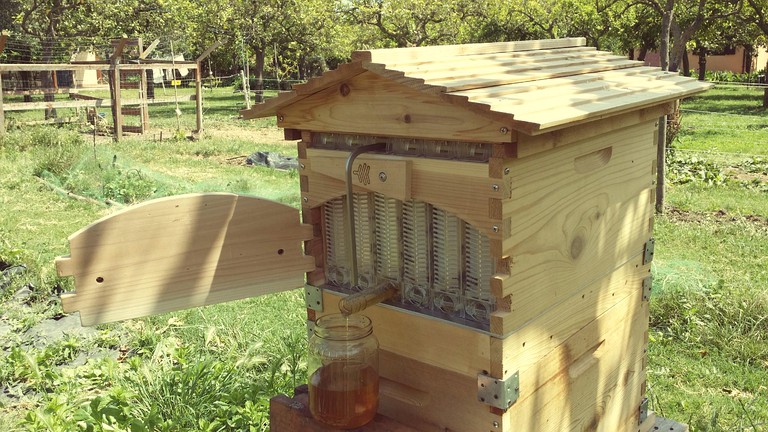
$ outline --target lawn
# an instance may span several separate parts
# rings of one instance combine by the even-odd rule
[[[87,332],[73,331],[53,339],[34,336],[43,322],[65,323],[56,295],[73,288],[72,279],[57,277],[52,260],[68,253],[67,237],[82,227],[124,205],[157,197],[190,192],[223,191],[253,194],[299,207],[299,181],[297,173],[244,165],[245,157],[258,150],[296,156],[295,144],[285,142],[273,119],[246,122],[236,118],[243,97],[228,87],[205,91],[205,133],[195,137],[188,132],[195,126],[194,102],[180,102],[178,120],[175,103],[150,106],[150,132],[143,137],[128,136],[118,144],[79,124],[58,128],[13,128],[0,144],[0,269],[23,268],[0,287],[0,430],[161,430],[268,430],[268,399],[278,392],[288,393],[305,379],[306,318],[300,290],[102,326]],[[655,221],[656,246],[648,370],[648,392],[652,408],[663,416],[689,423],[693,431],[768,431],[768,131],[768,114],[760,107],[762,90],[739,87],[718,87],[702,96],[684,101],[681,131],[670,152],[666,212]],[[43,114],[13,113],[17,121]]]

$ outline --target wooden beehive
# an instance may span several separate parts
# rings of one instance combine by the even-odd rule
[[[142,245],[126,247],[125,223],[108,218],[71,237],[72,256],[59,260],[60,274],[76,274],[79,292],[65,297],[67,310],[78,310],[87,324],[245,297],[297,285],[296,274],[306,270],[308,319],[338,311],[338,300],[361,287],[389,281],[400,287],[400,297],[366,309],[381,345],[381,413],[420,431],[648,431],[654,422],[645,409],[645,374],[656,158],[659,118],[672,111],[678,99],[706,90],[708,85],[584,46],[584,38],[567,39],[365,51],[355,53],[351,62],[242,113],[245,118],[275,115],[288,140],[299,140],[303,224],[272,203],[226,195],[183,197],[144,206],[139,217],[122,215],[147,231]],[[145,267],[147,296],[120,296],[121,287],[131,283],[125,273],[126,250],[154,250],[153,260],[177,264],[172,270],[162,265]],[[357,156],[351,165],[354,244],[349,237],[350,218],[345,215],[348,155],[366,145],[376,149]],[[196,235],[204,227],[205,239],[165,251],[162,238]],[[181,265],[190,250],[212,250],[198,266]],[[112,245],[122,254],[120,260],[93,258]],[[253,288],[243,288],[242,279],[262,281]],[[249,214],[266,219],[269,227],[258,226]],[[192,221],[177,215],[206,214]],[[357,285],[350,276],[350,267],[357,268]],[[160,216],[177,230],[155,221]]]
[[[381,369],[385,381],[380,412],[422,431],[547,431],[580,430],[631,431],[650,428],[651,421],[644,422],[645,372],[656,156],[659,118],[672,111],[677,99],[705,90],[707,85],[584,46],[584,39],[556,40],[366,51],[354,53],[352,62],[243,113],[246,118],[275,114],[288,139],[299,139],[304,223],[315,225],[315,236],[305,247],[315,257],[317,270],[307,273],[307,284],[322,289],[323,305],[310,310],[311,318],[336,311],[338,300],[346,292],[336,273],[329,275],[329,203],[344,196],[344,160],[357,145],[386,143],[385,152],[361,155],[354,162],[355,173],[369,172],[369,177],[354,175],[356,221],[374,225],[373,234],[358,233],[358,256],[371,255],[366,280],[394,279],[404,287],[409,257],[407,232],[399,231],[400,278],[379,267],[378,254],[392,254],[378,232],[392,230],[381,219],[393,218],[408,232],[412,203],[426,203],[433,223],[427,237],[431,292],[416,308],[407,297],[367,310],[381,344]],[[462,237],[456,270],[459,290],[469,290],[471,273],[487,277],[493,311],[486,321],[470,315],[471,294],[459,299],[459,314],[443,310],[439,263],[444,248],[433,218],[446,216],[460,220],[448,233]],[[490,267],[471,269],[474,253],[490,258]],[[391,199],[394,217],[383,203]]]

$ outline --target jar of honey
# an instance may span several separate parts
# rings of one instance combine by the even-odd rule
[[[313,333],[309,341],[308,365],[309,385],[309,406],[311,413],[315,419],[327,425],[341,429],[351,429],[359,427],[371,421],[376,414],[378,407],[379,376],[378,371],[378,342],[372,331],[371,320],[366,316],[354,314],[347,316],[340,314],[322,316],[316,321]]]

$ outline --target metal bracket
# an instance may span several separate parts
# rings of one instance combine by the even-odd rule
[[[305,287],[305,297],[306,307],[315,311],[322,312],[324,308],[323,305],[323,297],[321,288],[306,284]]]
[[[516,402],[519,396],[519,372],[515,372],[514,374],[505,380],[497,379],[485,373],[478,374],[478,399],[479,401],[500,409],[506,410]]]
[[[649,301],[651,296],[653,276],[651,275],[650,275],[643,279],[642,284],[642,300],[645,301]]]
[[[647,241],[644,247],[643,256],[643,265],[645,265],[649,263],[653,260],[655,241],[656,240],[652,238]]]
[[[643,398],[639,408],[639,416],[638,425],[642,425],[648,417],[648,408],[649,402],[648,398]]]

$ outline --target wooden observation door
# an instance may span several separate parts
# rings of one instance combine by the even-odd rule
[[[177,195],[146,202],[105,217],[70,236],[70,255],[56,260],[59,276],[75,276],[77,292],[61,295],[64,312],[80,312],[82,325],[92,325],[257,296],[301,287],[304,283],[304,273],[315,269],[314,258],[303,255],[302,242],[312,238],[312,227],[299,222],[299,211],[289,206],[260,198],[224,193]]]

